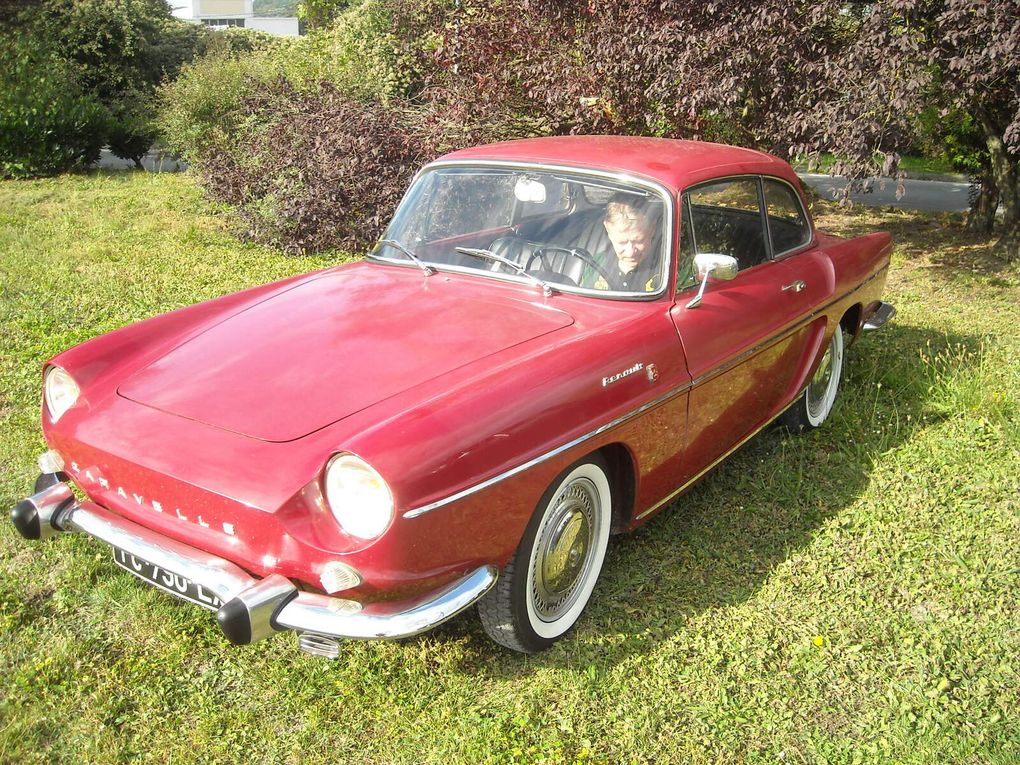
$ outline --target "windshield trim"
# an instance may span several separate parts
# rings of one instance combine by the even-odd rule
[[[606,290],[597,290],[558,283],[554,285],[555,292],[593,297],[600,299],[649,301],[661,298],[668,290],[675,250],[674,241],[674,197],[667,187],[653,180],[628,173],[547,163],[498,160],[440,160],[427,164],[416,173],[397,207],[401,207],[411,191],[425,174],[444,168],[469,167],[545,171],[597,178],[635,186],[661,197],[664,207],[662,241],[666,251],[660,267],[661,288],[653,292],[630,292]],[[422,259],[425,263],[439,271],[450,272],[497,279],[534,287],[534,283],[519,275],[446,264]],[[370,253],[366,257],[374,261],[394,265],[415,267],[411,261],[405,258],[387,257]]]

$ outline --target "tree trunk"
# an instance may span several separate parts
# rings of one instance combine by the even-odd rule
[[[969,197],[970,208],[968,214],[966,224],[967,230],[980,233],[991,234],[994,226],[996,213],[999,201],[999,191],[990,169],[984,168],[980,175],[972,176]]]
[[[1020,260],[1020,156],[1008,150],[1003,140],[1003,131],[998,129],[996,123],[988,113],[980,113],[979,120],[983,129],[989,154],[992,175],[999,192],[1001,202],[1004,212],[1002,235],[995,248],[1008,260]]]
[[[1008,167],[1008,171],[1001,174],[1008,179],[1008,186],[1003,186],[1000,181],[1000,193],[1004,210],[1003,223],[1000,237],[995,247],[996,251],[1009,262],[1020,261],[1020,167],[1017,161],[1013,160]]]
[[[995,247],[996,252],[1009,262],[1015,262],[1020,261],[1020,225],[1015,225],[1010,229],[1006,229],[996,244]]]

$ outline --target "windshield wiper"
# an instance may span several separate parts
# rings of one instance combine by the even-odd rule
[[[542,288],[544,295],[548,297],[554,293],[554,289],[550,285],[533,274],[527,271],[519,264],[487,249],[464,247],[455,247],[456,252],[494,261],[509,266],[521,275],[529,279]]]
[[[405,255],[417,265],[422,270],[426,277],[436,273],[436,269],[431,266],[426,264],[417,256],[413,252],[398,241],[391,239],[381,239],[377,244],[390,246],[396,249]]]

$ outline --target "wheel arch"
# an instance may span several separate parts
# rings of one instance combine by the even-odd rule
[[[861,321],[863,309],[861,303],[856,303],[848,308],[840,319],[840,326],[849,338],[848,346],[855,342],[861,331]]]
[[[609,470],[610,485],[613,495],[613,512],[612,533],[621,533],[629,527],[634,508],[636,485],[636,469],[633,457],[629,449],[621,442],[615,442],[601,447],[596,453],[601,455],[606,462]]]

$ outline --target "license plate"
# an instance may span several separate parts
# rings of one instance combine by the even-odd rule
[[[218,610],[222,605],[222,601],[206,588],[181,575],[171,572],[121,549],[113,547],[113,555],[115,564],[150,584],[178,597],[211,610]]]

